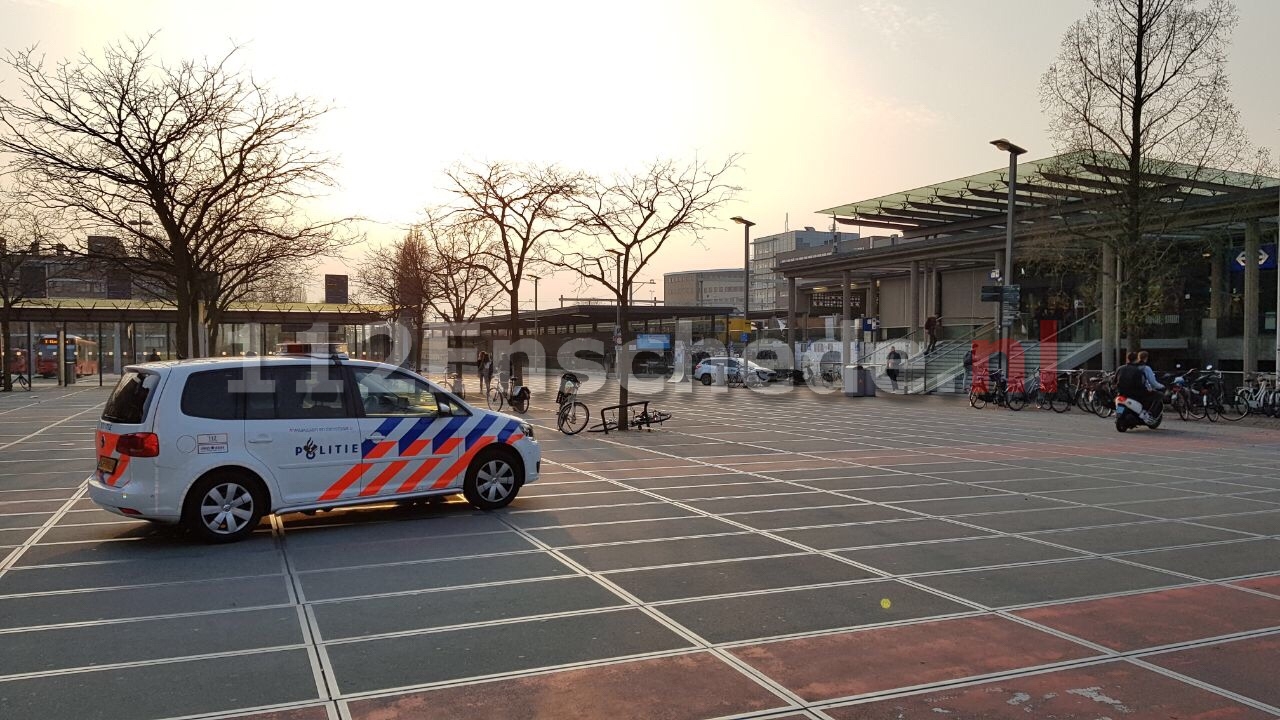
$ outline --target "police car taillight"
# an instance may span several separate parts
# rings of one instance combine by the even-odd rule
[[[117,441],[116,448],[121,454],[134,457],[154,457],[159,455],[159,440],[157,435],[153,433],[133,433],[120,436]]]

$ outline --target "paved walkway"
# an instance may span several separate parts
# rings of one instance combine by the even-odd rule
[[[659,400],[677,418],[658,432],[564,437],[551,428],[552,407],[536,404],[531,413],[544,448],[544,476],[504,512],[482,515],[459,503],[365,509],[271,519],[246,543],[216,548],[103,512],[82,498],[81,482],[92,464],[91,430],[106,394],[97,387],[0,395],[0,693],[0,717],[50,719],[204,717],[309,718],[885,718],[988,717],[1265,718],[1280,714],[1280,431],[1272,427],[1170,423],[1159,431],[1118,435],[1110,423],[1082,415],[984,410],[923,398],[859,399],[699,388]]]

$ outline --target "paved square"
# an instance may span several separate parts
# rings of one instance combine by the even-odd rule
[[[141,720],[184,717],[280,720],[438,718],[791,718],[1004,717],[1260,718],[1280,716],[1274,673],[1280,658],[1280,433],[1264,423],[1179,423],[1122,436],[1093,416],[972,408],[937,397],[855,399],[798,392],[673,388],[653,401],[677,417],[654,432],[559,435],[542,393],[529,413],[544,451],[543,476],[504,511],[482,514],[457,501],[373,507],[270,519],[242,544],[207,547],[175,531],[101,512],[82,493],[104,389],[77,386],[0,397],[0,718]],[[595,409],[612,401],[598,392],[582,398]]]

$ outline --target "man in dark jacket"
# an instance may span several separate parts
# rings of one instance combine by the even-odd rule
[[[1139,400],[1145,410],[1150,410],[1157,396],[1148,387],[1144,366],[1139,363],[1138,352],[1129,352],[1126,357],[1128,363],[1117,370],[1116,379],[1117,394],[1123,396]]]

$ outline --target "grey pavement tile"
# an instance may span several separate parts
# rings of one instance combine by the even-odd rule
[[[787,528],[868,522],[914,518],[918,515],[886,506],[870,504],[850,504],[838,506],[737,514],[723,516],[728,520],[761,530],[773,530]]]
[[[1044,602],[1096,595],[1155,588],[1187,583],[1186,579],[1153,570],[1146,570],[1105,559],[1082,559],[1034,565],[968,571],[915,578],[918,583],[993,608]]]
[[[46,567],[14,567],[0,579],[0,595],[142,585],[161,583],[200,581],[210,579],[269,575],[282,573],[284,569],[279,554],[270,552],[253,552],[234,556],[220,557],[215,554],[204,558],[181,557],[152,560],[134,560],[94,564]],[[20,560],[28,560],[25,554]]]
[[[652,491],[659,496],[680,502],[687,502],[704,499],[744,497],[752,496],[786,494],[806,492],[806,490],[787,483],[767,481],[749,476],[742,476],[742,480],[736,483],[656,490]]]
[[[1007,465],[982,461],[964,460],[948,460],[940,458],[933,462],[898,464],[892,466],[894,470],[923,475],[934,475],[941,473],[972,471],[987,472],[1010,469]]]
[[[306,650],[299,649],[206,659],[11,680],[0,685],[0,698],[9,718],[91,718],[95,720],[148,720],[198,714],[225,712],[264,705],[300,702],[318,698],[316,684]]]
[[[873,573],[818,554],[772,558],[767,558],[611,573],[606,577],[645,602],[650,602],[827,583],[844,582],[875,577]]]
[[[1280,535],[1280,510],[1271,512],[1253,513],[1241,515],[1205,518],[1194,520],[1197,524],[1263,535]]]
[[[583,507],[621,505],[650,502],[654,499],[643,493],[618,489],[612,492],[527,497],[521,494],[509,507],[513,510],[548,510]]]
[[[919,519],[842,525],[805,529],[775,531],[777,535],[813,548],[824,550],[961,538],[987,535],[991,532],[942,520],[930,519]]]
[[[0,502],[0,516],[16,514],[45,513],[53,513],[61,509],[65,504],[66,500],[25,500],[19,501]]]
[[[1097,526],[1137,522],[1148,518],[1114,509],[1080,506],[1069,506],[1060,508],[1022,512],[1008,512],[988,514],[963,518],[963,522],[994,530],[1013,533]]]
[[[879,474],[849,478],[832,478],[797,481],[797,484],[822,490],[841,491],[850,491],[873,488],[893,488],[913,485],[917,485],[923,482],[936,482],[936,479],[926,479],[919,476],[906,474]]]
[[[524,498],[563,495],[578,495],[589,493],[617,491],[621,488],[612,481],[590,479],[579,482],[547,482],[543,479],[522,487],[518,497]]]
[[[648,504],[567,510],[541,511],[534,512],[504,513],[503,517],[514,526],[526,529],[571,525],[622,521],[696,516],[696,513],[662,502],[652,502]]]
[[[76,563],[93,563],[126,561],[150,563],[162,568],[171,561],[198,560],[212,568],[241,565],[259,570],[275,562],[275,570],[280,570],[278,549],[269,535],[255,535],[241,542],[223,546],[211,546],[194,541],[190,538],[172,534],[157,533],[145,539],[127,542],[99,541],[42,543],[28,550],[19,563],[19,567]]]
[[[774,495],[738,498],[687,501],[687,504],[705,512],[716,514],[739,513],[785,509],[815,508],[838,505],[847,505],[861,503],[856,499],[824,492],[808,492],[797,487],[793,492]]]
[[[75,494],[75,488],[65,488],[63,489],[39,489],[10,491],[12,490],[0,490],[0,502],[27,501],[33,500],[44,501],[55,500],[63,504]]]
[[[1175,521],[1167,521],[1105,527],[1090,529],[1042,533],[1034,536],[1038,539],[1094,553],[1103,554],[1171,547],[1244,538],[1240,534],[1223,530],[1217,530]]]
[[[1015,537],[989,537],[910,545],[891,546],[839,552],[841,556],[891,574],[911,574],[1052,560],[1075,556],[1079,553]]]
[[[19,545],[27,541],[37,530],[37,528],[24,528],[20,529],[6,529],[0,530],[0,545],[9,546],[14,546]]]
[[[52,513],[13,513],[15,514],[0,515],[0,529],[38,528],[47,520],[52,516]]]
[[[0,675],[24,674],[83,667],[296,645],[304,642],[298,613],[292,608],[271,608],[171,618],[139,620],[99,625],[0,633]]]
[[[940,499],[1000,495],[1007,494],[1002,491],[983,487],[952,482],[945,482],[937,484],[921,485],[848,491],[844,493],[870,502],[891,502],[911,500]]]
[[[842,586],[773,592],[747,596],[692,601],[661,606],[659,611],[713,643],[742,641],[760,638],[922,618],[967,611],[967,606],[894,581],[874,581]]]
[[[569,567],[547,554],[538,552],[514,555],[391,565],[378,567],[350,568],[303,573],[299,576],[307,600],[319,600],[477,584],[575,574]]]
[[[705,517],[685,517],[668,519],[636,521],[529,530],[529,534],[538,540],[554,547],[640,540],[647,540],[741,531],[741,529],[716,519]]]
[[[509,532],[437,537],[427,540],[412,536],[399,540],[357,543],[341,546],[319,545],[297,548],[291,547],[286,535],[286,551],[295,569],[300,571],[426,560],[465,556],[503,553],[530,550],[536,547],[514,531]]]
[[[1233,495],[1243,493],[1254,493],[1262,489],[1254,485],[1244,484],[1247,480],[1242,478],[1240,482],[1227,482],[1219,480],[1180,480],[1176,482],[1166,483],[1163,487],[1174,488],[1221,495]]]
[[[565,555],[593,571],[599,571],[758,556],[776,555],[801,552],[793,546],[755,534],[736,535],[639,542],[563,550]]]
[[[1084,504],[1104,505],[1112,503],[1123,503],[1132,501],[1155,500],[1162,500],[1181,497],[1206,497],[1193,490],[1178,486],[1133,485],[1129,486],[1038,493],[1042,497]]]
[[[855,478],[869,476],[875,476],[896,474],[884,468],[858,465],[833,465],[831,467],[811,469],[771,470],[760,471],[765,475],[779,480],[805,482],[822,479]]]
[[[340,692],[346,693],[362,692],[578,662],[626,656],[689,647],[690,643],[638,610],[623,610],[488,626],[336,644],[326,646]],[[423,661],[434,657],[443,661]]]
[[[1111,487],[1131,487],[1113,478],[1078,475],[1070,475],[1048,478],[1034,478],[1022,480],[1008,480],[977,483],[991,488],[1023,493],[1040,493],[1067,490],[1074,490]]]
[[[901,501],[890,503],[897,507],[934,515],[949,516],[996,512],[1023,511],[1067,506],[1063,503],[1030,495],[1012,494],[983,497],[912,501]]]
[[[1057,471],[1040,468],[1001,468],[969,471],[938,473],[931,473],[936,477],[960,482],[979,483],[993,482],[1000,480],[1020,480],[1036,478],[1051,478],[1074,474],[1063,471]]]
[[[762,482],[767,479],[746,473],[750,471],[748,466],[743,473],[710,472],[703,474],[686,475],[682,476],[647,478],[633,478],[621,481],[628,486],[641,489],[658,490],[665,488],[670,488],[709,485],[720,485],[732,483],[745,483]]]
[[[371,635],[510,619],[625,605],[626,601],[590,578],[579,576],[517,583],[495,586],[426,592],[314,604],[312,608],[323,639],[327,641]]]
[[[444,536],[509,531],[508,527],[495,515],[480,513],[462,505],[452,503],[444,508],[428,506],[418,515],[392,520],[384,510],[367,511],[351,510],[320,515],[313,518],[295,514],[283,517],[288,545],[292,548],[307,546],[345,546],[355,543],[374,542],[415,537],[427,539]]]
[[[253,578],[222,580],[155,586],[4,598],[0,598],[0,628],[12,628],[182,613],[257,607],[289,603],[286,579],[282,576],[261,576]]]
[[[1138,502],[1114,506],[1117,509],[1171,519],[1240,513],[1269,510],[1280,510],[1280,505],[1247,499],[1237,496],[1206,496],[1196,498]]]
[[[1232,577],[1280,571],[1280,539],[1255,539],[1241,542],[1153,551],[1123,556],[1125,560],[1161,569],[1188,574],[1200,578],[1218,580]]]
[[[128,521],[121,517],[122,522],[96,525],[56,525],[48,529],[41,539],[41,543],[84,542],[122,540],[155,539],[163,541],[179,538],[186,532],[176,525],[164,525],[148,522]],[[269,528],[257,532],[266,532],[269,537]]]

